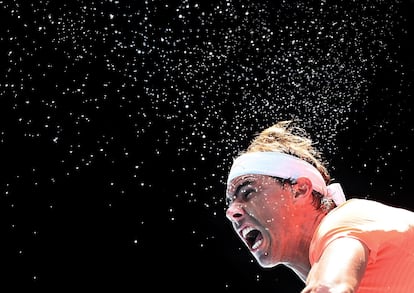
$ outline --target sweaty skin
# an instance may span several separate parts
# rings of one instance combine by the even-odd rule
[[[302,177],[297,179],[297,184],[293,185],[286,183],[282,184],[270,176],[262,175],[246,175],[234,178],[227,191],[227,197],[229,204],[226,214],[231,222],[236,233],[246,245],[259,264],[263,267],[272,267],[280,264],[284,264],[296,272],[304,282],[310,269],[310,265],[308,256],[309,246],[314,231],[323,215],[315,209],[309,209],[312,204],[312,184],[309,179]]]

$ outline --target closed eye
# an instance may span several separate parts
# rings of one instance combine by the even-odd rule
[[[229,206],[230,206],[237,197],[241,199],[243,201],[248,201],[251,197],[253,195],[258,191],[254,188],[249,188],[247,189],[241,189],[237,196],[236,195],[232,197],[226,197],[226,205]]]
[[[240,194],[244,200],[248,200],[251,195],[256,192],[258,191],[254,188],[248,188],[246,189],[242,189],[240,193]]]
[[[229,206],[230,206],[233,201],[233,199],[229,197],[226,197],[225,201],[226,199],[226,205]]]
[[[227,206],[231,205],[235,199],[240,198],[245,201],[249,199],[250,195],[258,191],[257,190],[251,186],[256,182],[253,180],[247,180],[238,185],[236,189],[236,190],[233,195],[229,194],[226,198],[226,202]]]

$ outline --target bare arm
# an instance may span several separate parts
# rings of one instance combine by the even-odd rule
[[[369,250],[363,243],[356,239],[352,238],[339,238],[330,243],[323,253],[319,261],[313,265],[306,282],[307,284],[301,293],[352,293],[356,291],[365,272],[367,261],[368,263]]]

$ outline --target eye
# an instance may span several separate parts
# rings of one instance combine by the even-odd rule
[[[247,189],[242,189],[240,193],[241,197],[246,200],[250,198],[257,190],[254,188],[245,188]]]
[[[227,197],[225,198],[227,199],[225,199],[227,207],[229,207],[233,201],[233,198]]]

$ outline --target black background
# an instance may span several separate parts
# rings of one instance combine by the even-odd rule
[[[413,77],[413,1],[113,1],[65,1],[0,1],[0,146],[1,284],[11,292],[21,290],[107,289],[118,292],[153,292],[159,290],[210,290],[228,292],[268,289],[274,292],[299,292],[303,285],[291,271],[283,267],[266,270],[259,267],[236,237],[225,217],[224,182],[232,157],[245,147],[256,132],[280,119],[299,119],[324,152],[332,176],[341,183],[348,197],[369,198],[414,210],[412,197]]]

